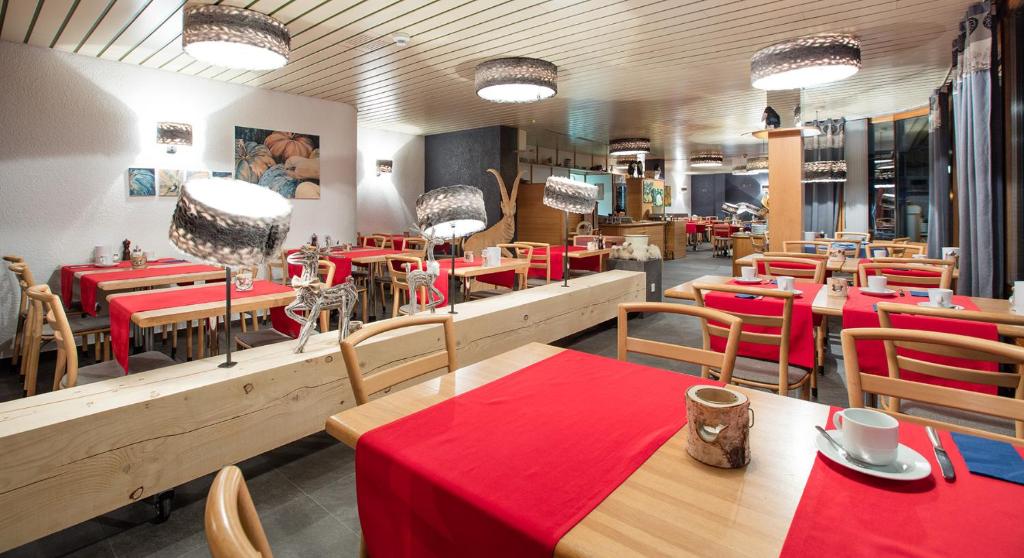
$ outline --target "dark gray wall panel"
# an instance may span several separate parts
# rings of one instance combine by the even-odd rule
[[[479,187],[483,193],[487,210],[489,227],[501,218],[500,195],[497,182],[487,169],[492,168],[499,170],[509,188],[515,177],[517,164],[516,143],[516,128],[501,126],[482,128],[425,136],[425,187],[427,191],[440,187],[461,184]]]

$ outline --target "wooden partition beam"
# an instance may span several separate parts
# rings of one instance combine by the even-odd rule
[[[311,336],[304,354],[293,354],[293,341],[237,352],[235,368],[217,368],[223,357],[211,358],[0,404],[0,552],[113,510],[322,430],[327,417],[355,404],[335,332]],[[458,305],[455,320],[459,365],[467,365],[532,342],[550,342],[617,317],[618,303],[645,301],[643,273],[611,271],[572,279],[569,289],[555,284]],[[365,374],[434,352],[442,343],[441,326],[426,326],[384,334],[360,345],[358,351]]]
[[[802,240],[804,230],[804,196],[802,180],[803,155],[802,128],[767,130],[768,142],[769,172],[769,201],[768,228],[772,247],[781,247],[785,241]]]

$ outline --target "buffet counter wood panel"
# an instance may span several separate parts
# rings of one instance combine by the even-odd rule
[[[655,221],[646,221],[624,224],[600,224],[600,230],[601,234],[611,236],[642,235],[648,235],[650,244],[657,245],[664,255],[665,251],[665,234],[668,223]]]
[[[5,453],[0,465],[0,551],[4,551],[171,488],[324,429],[326,417],[355,405],[335,332],[311,336],[304,354],[293,354],[293,341],[237,352],[235,368],[218,368],[224,357],[214,357],[0,404],[0,445]],[[455,328],[459,365],[468,365],[533,342],[548,343],[615,318],[619,303],[645,300],[643,273],[611,271],[572,279],[569,288],[554,284],[458,305]],[[366,374],[431,353],[442,344],[440,327],[427,326],[381,335],[359,346],[359,354]]]
[[[685,221],[678,220],[667,222],[665,229],[665,243],[667,250],[662,256],[666,259],[678,259],[686,257],[687,240],[686,225]]]
[[[544,183],[521,183],[518,195],[516,215],[517,226],[516,239],[533,242],[543,242],[555,245],[564,244],[564,212],[554,209],[543,204]],[[569,214],[569,226],[570,234],[575,233],[576,228],[582,217],[576,214]]]

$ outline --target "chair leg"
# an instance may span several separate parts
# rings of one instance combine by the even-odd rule
[[[171,355],[172,359],[176,357],[178,344],[178,325],[179,324],[175,323],[170,326],[172,328],[171,333]]]
[[[204,331],[205,327],[204,325],[205,319],[200,319],[196,321],[198,325],[197,328],[196,358],[201,359],[205,358],[205,349],[204,351],[205,338]]]
[[[13,343],[12,352],[13,350],[11,364],[13,366],[18,365],[24,343],[25,333],[26,335],[25,326],[25,317],[19,314],[17,321],[16,331]]]
[[[193,328],[192,321],[190,320],[186,322],[186,360],[189,361],[193,360]]]
[[[60,382],[64,374],[66,365],[66,356],[64,351],[57,351],[57,358],[54,371],[54,376],[52,388],[52,391],[56,391],[60,389]]]
[[[100,362],[101,354],[102,337],[103,333],[97,333],[93,335],[94,341],[94,362]]]
[[[103,360],[108,362],[111,358],[111,349],[110,342],[111,344],[111,339],[109,334],[104,336],[104,341]]]
[[[399,292],[393,284],[392,287],[392,318],[397,317],[398,313],[400,298]]]

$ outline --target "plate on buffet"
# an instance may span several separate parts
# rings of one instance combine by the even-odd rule
[[[931,465],[921,454],[903,444],[899,444],[896,459],[893,463],[883,466],[863,466],[843,458],[832,445],[820,434],[816,436],[815,443],[819,452],[832,461],[849,469],[868,475],[880,478],[901,481],[908,481],[917,480],[928,477],[931,473]],[[839,444],[843,445],[843,432],[839,430],[828,430],[829,435]]]

